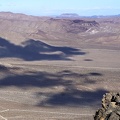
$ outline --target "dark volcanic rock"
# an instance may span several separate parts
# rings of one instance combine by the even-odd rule
[[[107,93],[103,96],[102,103],[102,108],[97,111],[96,112],[94,118],[94,120],[120,120],[120,93]]]

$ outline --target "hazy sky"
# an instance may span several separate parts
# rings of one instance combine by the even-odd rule
[[[120,14],[120,0],[0,0],[0,11],[8,11],[18,13],[23,13],[33,15],[58,15],[62,13],[78,13],[78,14],[83,16],[84,15],[105,15]]]

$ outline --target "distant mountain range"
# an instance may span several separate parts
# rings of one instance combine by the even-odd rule
[[[77,40],[82,41],[78,43],[81,43],[93,44],[112,45],[119,45],[120,43],[120,15],[106,16],[101,16],[81,17],[77,14],[63,14],[57,17],[38,17],[21,14],[16,14],[9,12],[0,12],[0,37],[10,40],[11,42],[15,42],[16,44],[20,44],[26,40],[30,39],[45,40],[51,40],[56,42],[60,42],[71,41],[72,44],[72,42]]]
[[[80,16],[79,14],[73,13],[64,13],[58,16],[55,17],[64,18],[77,18],[86,17],[93,18],[97,18],[110,17],[120,17],[120,14],[116,15],[100,15],[86,16]]]
[[[64,13],[59,16],[57,17],[80,17],[78,14],[74,13]]]

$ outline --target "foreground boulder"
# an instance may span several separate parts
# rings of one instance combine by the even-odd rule
[[[105,93],[107,94],[103,95],[102,104],[102,108],[96,111],[94,118],[94,120],[120,120],[120,93]]]

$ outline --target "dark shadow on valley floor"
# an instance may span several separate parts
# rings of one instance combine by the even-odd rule
[[[25,71],[22,75],[16,74],[11,74],[11,71],[9,74],[9,70],[6,70],[7,76],[1,79],[0,80],[0,88],[11,87],[18,87],[18,88],[26,90],[32,88],[40,88],[44,90],[37,93],[35,93],[36,97],[35,99],[37,99],[40,101],[37,105],[38,107],[43,106],[67,106],[85,106],[100,105],[100,102],[103,94],[107,92],[106,90],[102,89],[98,89],[94,91],[86,87],[92,84],[93,86],[96,82],[97,81],[90,78],[93,76],[96,79],[96,78],[104,76],[103,75],[103,74],[95,72],[88,73],[82,74],[70,71],[71,70],[65,70],[58,72],[54,73],[44,72],[29,72],[25,73]],[[43,91],[47,88],[52,88],[54,92],[49,91],[47,92]],[[43,96],[47,99],[42,100],[40,99],[42,95]],[[59,92],[59,87],[60,88],[64,89],[62,91],[60,90]],[[58,90],[57,92],[54,91]]]
[[[65,46],[59,47],[54,46],[50,45],[48,45],[48,44],[41,41],[31,39],[23,43],[23,46],[17,45],[14,44],[9,42],[9,41],[2,38],[0,38],[0,58],[4,58],[11,57],[20,58],[27,61],[45,60],[72,60],[68,57],[70,57],[74,55],[84,55],[87,53],[80,51],[82,50],[70,47]]]
[[[39,103],[39,106],[69,106],[76,107],[85,106],[83,107],[88,106],[95,107],[95,106],[97,107],[101,105],[101,100],[103,96],[103,94],[104,94],[109,91],[107,91],[103,89],[98,89],[95,91],[85,90],[87,91],[83,90],[77,90],[76,88],[74,89],[69,89],[71,88],[67,89],[63,92],[57,94],[51,95],[47,94],[49,95],[47,95],[48,99]],[[39,96],[41,96],[41,93],[38,93]]]
[[[9,73],[9,69],[2,68],[5,69],[4,73],[6,72],[7,74],[5,75],[7,76],[2,79],[0,79],[0,87],[8,87],[13,86],[22,88],[23,86],[23,88],[32,87],[40,87],[42,88],[54,86],[58,86],[62,85],[60,86],[70,87],[70,88],[75,84],[79,85],[80,84],[84,85],[89,84],[93,84],[96,82],[88,77],[92,76],[91,75],[91,73],[85,74],[81,74],[66,70],[59,72],[52,74],[54,73],[42,72],[32,72],[24,73],[21,75],[13,73],[12,75],[10,71]],[[17,69],[14,70],[17,71]],[[99,75],[102,76],[102,74]],[[67,79],[67,80],[65,79],[66,77]],[[1,69],[0,71],[2,72]],[[14,69],[13,67],[12,69]],[[19,69],[18,70],[19,72]]]

